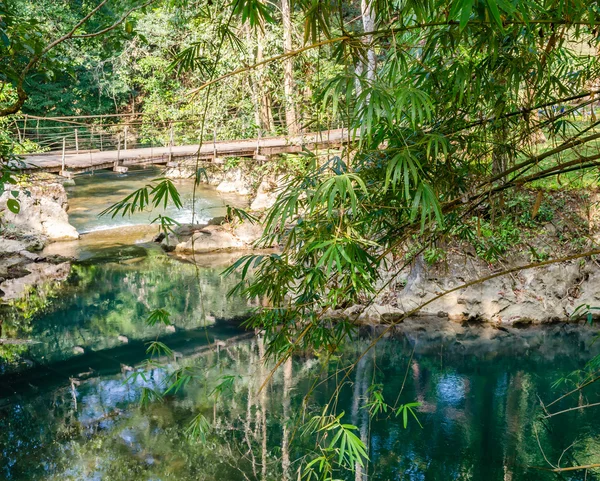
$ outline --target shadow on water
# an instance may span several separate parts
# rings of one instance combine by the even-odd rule
[[[324,366],[319,358],[297,357],[281,366],[266,391],[256,392],[270,369],[261,362],[265,352],[261,338],[232,338],[208,349],[202,331],[191,331],[180,337],[164,338],[183,355],[159,368],[138,367],[144,378],[120,370],[116,363],[87,379],[65,379],[23,391],[0,405],[0,472],[3,479],[18,480],[200,480],[223,481],[296,479],[300,458],[314,449],[314,437],[303,435],[299,426],[329,402],[345,367],[365,349],[371,337],[360,338],[346,348],[339,358]],[[557,479],[554,474],[531,467],[548,467],[544,455],[555,463],[569,446],[562,459],[563,466],[597,461],[600,429],[594,409],[582,409],[548,420],[541,420],[540,399],[549,402],[561,393],[551,386],[557,378],[581,366],[581,342],[592,334],[572,335],[559,327],[527,332],[528,340],[543,339],[536,350],[528,350],[520,340],[493,358],[473,345],[466,349],[450,348],[436,334],[418,331],[415,324],[397,332],[360,361],[337,398],[336,411],[345,413],[343,420],[359,427],[356,433],[369,447],[370,459],[358,478],[377,480],[465,480],[488,481]],[[369,385],[382,383],[384,397],[391,405],[419,401],[417,415],[422,427],[411,417],[405,427],[402,419],[389,412],[368,418]],[[141,407],[143,389],[160,387],[174,367],[186,367],[195,378],[183,390]],[[187,436],[190,421],[200,414],[212,427],[204,440]],[[116,358],[123,351],[128,363],[144,349],[134,344],[113,351]],[[596,480],[592,471],[571,473],[559,479]],[[210,394],[229,375],[233,384],[216,399]],[[217,320],[218,337],[225,339],[229,328]],[[321,380],[305,404],[304,396],[313,389],[315,379]],[[594,388],[587,395],[597,399],[599,392]],[[357,479],[356,475],[339,475],[344,479]],[[554,409],[572,405],[566,401]],[[134,356],[126,358],[129,347]]]
[[[247,303],[225,295],[237,279],[220,276],[232,254],[198,257],[196,265],[170,257],[149,245],[102,249],[73,265],[70,277],[42,300],[32,297],[29,304],[14,307],[11,331],[38,343],[21,347],[21,364],[6,362],[0,375],[0,479],[20,481],[85,480],[144,481],[148,480],[207,481],[240,481],[297,479],[301,457],[314,455],[315,437],[303,434],[302,424],[329,404],[347,366],[358,358],[377,330],[366,329],[330,363],[319,357],[298,356],[282,365],[267,388],[257,393],[270,368],[261,362],[266,352],[261,338],[240,330],[238,321],[249,312]],[[337,473],[342,479],[387,481],[391,480],[540,481],[557,479],[556,475],[533,467],[548,467],[545,457],[564,466],[600,462],[600,425],[596,409],[576,409],[544,421],[539,400],[549,403],[570,386],[552,387],[556,380],[580,367],[600,350],[600,343],[592,344],[597,329],[563,324],[519,330],[457,325],[441,319],[407,320],[357,364],[334,401],[345,422],[358,426],[356,433],[369,448],[370,460],[357,474]],[[416,414],[422,427],[410,416],[406,424],[390,410],[369,418],[371,385],[381,385],[382,394],[390,405],[419,402]],[[185,367],[193,380],[181,390],[140,406],[147,389],[160,389],[174,369]],[[158,366],[145,363],[147,341],[161,340],[175,352]],[[175,330],[146,324],[147,313],[158,306],[169,311]],[[594,385],[582,399],[567,398],[553,407],[556,411],[599,400],[600,390]],[[199,439],[188,436],[191,420],[200,418],[209,427]],[[565,473],[561,479],[587,481],[598,478],[593,471]],[[226,379],[231,382],[216,399],[213,392]]]
[[[249,308],[245,301],[238,298],[227,298],[227,294],[238,278],[221,276],[223,266],[218,262],[207,262],[197,269],[193,264],[180,261],[164,254],[159,248],[153,246],[133,245],[101,249],[91,257],[73,264],[68,279],[52,291],[33,292],[25,299],[17,303],[5,313],[5,332],[12,333],[12,337],[34,342],[20,347],[21,364],[0,361],[0,373],[73,359],[91,352],[99,352],[114,349],[126,344],[133,348],[135,341],[147,341],[163,334],[164,326],[149,326],[146,322],[149,312],[160,307],[170,313],[171,331],[175,332],[216,328],[216,319],[234,319],[247,315]],[[0,358],[10,359],[14,346],[0,346]]]

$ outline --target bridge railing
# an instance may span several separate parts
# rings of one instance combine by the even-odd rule
[[[171,145],[187,145],[199,143],[201,137],[204,143],[228,140],[260,139],[266,137],[287,135],[287,129],[284,122],[275,120],[269,130],[263,129],[250,122],[245,125],[238,125],[234,127],[226,122],[204,126],[204,134],[201,136],[202,125],[201,118],[191,118],[167,120],[156,120],[145,114],[113,114],[101,116],[40,117],[28,115],[13,119],[14,138],[34,152],[56,152],[60,151],[73,152],[121,150],[149,147],[167,147]],[[301,123],[305,130],[313,131],[338,129],[344,126],[341,120],[323,122],[318,119],[308,119]]]

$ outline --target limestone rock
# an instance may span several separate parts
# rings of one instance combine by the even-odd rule
[[[256,242],[262,235],[264,230],[262,226],[257,223],[243,222],[234,228],[234,235],[245,244],[252,244]]]
[[[216,188],[217,191],[225,193],[234,193],[240,195],[250,195],[252,191],[250,175],[242,171],[242,169],[237,168],[235,169],[231,169],[225,172],[221,181]]]
[[[271,208],[274,204],[277,198],[278,194],[277,190],[282,180],[279,176],[276,178],[266,178],[262,180],[257,190],[256,196],[250,207],[253,211],[265,210]]]
[[[206,227],[194,233],[188,241],[178,243],[175,247],[175,252],[190,252],[201,253],[224,249],[242,248],[246,246],[242,241],[233,235],[233,233],[220,226],[206,226]]]
[[[21,211],[17,214],[12,213],[7,207],[7,202],[11,197],[10,191],[4,192],[0,199],[0,212],[9,226],[19,232],[27,234],[42,235],[52,241],[78,239],[79,235],[76,230],[69,222],[67,211],[68,206],[66,191],[61,183],[50,181],[34,182],[30,185],[21,187],[11,187],[12,190],[19,192],[18,199]]]
[[[600,268],[590,261],[586,266],[586,272],[582,272],[579,261],[568,262],[520,271],[512,275],[501,276],[454,291],[434,300],[439,294],[492,273],[486,263],[461,255],[451,254],[443,267],[429,266],[419,257],[410,269],[405,287],[397,292],[397,303],[402,311],[409,312],[425,302],[430,302],[418,311],[417,315],[448,317],[451,321],[463,321],[472,319],[512,325],[531,321],[537,323],[567,320],[576,307],[582,304],[599,305],[600,301]]]
[[[26,251],[32,251],[41,250],[44,246],[43,241],[38,237],[31,236],[21,237],[18,239],[12,239],[0,236],[0,254],[7,254],[20,253]]]
[[[3,300],[17,299],[23,297],[31,287],[36,287],[52,281],[64,281],[68,276],[72,266],[67,262],[55,265],[47,262],[36,262],[23,265],[25,275],[6,280],[0,284],[0,288],[4,293]]]
[[[225,219],[221,218],[207,224],[201,225],[184,225],[179,227],[174,234],[170,234],[161,244],[165,250],[173,250],[178,253],[203,253],[224,250],[247,249],[252,248],[254,243],[262,236],[263,230],[262,226],[248,222],[242,222],[234,227],[230,224],[222,223]]]
[[[225,193],[233,193],[246,196],[251,194],[251,190],[242,179],[238,180],[225,180],[220,183],[219,184],[216,189],[217,191]]]

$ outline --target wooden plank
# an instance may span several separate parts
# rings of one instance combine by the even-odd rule
[[[149,164],[168,164],[170,155],[174,159],[189,157],[211,160],[217,155],[217,159],[225,157],[251,157],[265,159],[274,154],[300,152],[303,148],[316,149],[327,147],[339,147],[348,141],[348,129],[338,129],[330,131],[310,133],[292,137],[267,137],[261,138],[261,154],[257,157],[256,150],[256,139],[222,141],[216,142],[208,142],[201,145],[173,146],[97,152],[90,158],[89,152],[77,154],[64,152],[64,169],[63,165],[62,152],[50,152],[23,157],[26,166],[23,170],[35,170],[58,173],[64,170],[76,172],[82,172],[101,169],[112,169],[116,162],[120,165],[128,166]]]

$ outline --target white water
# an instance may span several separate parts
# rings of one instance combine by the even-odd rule
[[[81,234],[137,225],[149,225],[159,214],[168,216],[181,223],[191,223],[194,209],[194,223],[203,223],[214,217],[224,215],[227,204],[242,207],[247,206],[247,199],[229,194],[222,194],[216,191],[214,187],[203,185],[196,186],[195,202],[193,202],[194,183],[192,179],[173,180],[180,194],[183,206],[180,210],[171,205],[166,208],[159,207],[150,211],[139,212],[125,216],[98,216],[102,211],[121,200],[134,191],[150,183],[154,179],[161,177],[161,169],[154,167],[147,168],[133,168],[126,174],[117,174],[111,171],[103,171],[78,175],[75,179],[75,185],[67,186],[69,201],[69,221]]]

